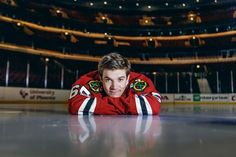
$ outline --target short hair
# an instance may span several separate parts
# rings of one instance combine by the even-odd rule
[[[121,69],[126,69],[126,75],[128,76],[131,70],[131,64],[128,59],[117,53],[113,53],[115,52],[111,53],[110,53],[102,57],[101,61],[98,64],[98,72],[101,77],[103,74],[104,69],[114,70]]]

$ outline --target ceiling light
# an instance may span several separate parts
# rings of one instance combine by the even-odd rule
[[[184,3],[181,5],[184,7],[187,5]]]
[[[164,4],[167,6],[170,4],[166,3]]]
[[[122,9],[122,6],[120,4],[119,9]]]
[[[196,0],[197,3],[199,3],[199,0]]]
[[[104,5],[107,5],[107,1],[104,1]]]
[[[90,6],[93,6],[94,5],[91,1],[90,4]]]
[[[17,26],[21,26],[21,23],[19,22],[17,22]]]
[[[217,0],[214,0],[215,3],[217,3]]]
[[[149,4],[148,8],[151,9],[151,6]]]
[[[139,3],[136,3],[137,8],[139,5]]]

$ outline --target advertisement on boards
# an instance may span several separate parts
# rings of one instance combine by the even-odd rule
[[[0,100],[5,101],[9,101],[7,100],[14,101],[67,101],[67,100],[69,96],[69,91],[67,90],[46,89],[34,88],[23,88],[5,87],[0,87],[0,93],[1,95]]]

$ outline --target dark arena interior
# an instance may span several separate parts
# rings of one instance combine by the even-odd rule
[[[39,157],[43,156],[72,157],[76,156],[87,157],[93,156],[104,157],[190,157],[200,156],[213,157],[224,156],[228,157],[235,156],[236,152],[236,13],[236,0],[93,0],[89,1],[79,0],[0,0],[0,155],[8,157]],[[81,76],[95,69],[102,56],[111,52],[117,52],[128,58],[132,65],[132,70],[140,72],[151,78],[155,86],[162,96],[161,111],[159,116],[143,115],[94,115],[82,116],[69,114],[67,102],[72,84]]]

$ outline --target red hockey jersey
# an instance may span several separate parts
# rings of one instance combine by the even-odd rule
[[[151,80],[144,75],[140,73],[130,72],[129,83],[125,91],[122,96],[118,98],[107,96],[103,89],[102,84],[99,79],[98,71],[93,71],[84,75],[73,84],[68,102],[69,102],[69,112],[72,114],[81,114],[86,115],[90,114],[115,115],[121,114],[134,115],[142,114],[143,115],[156,115],[160,113],[160,109],[161,97],[159,93],[154,86]]]

